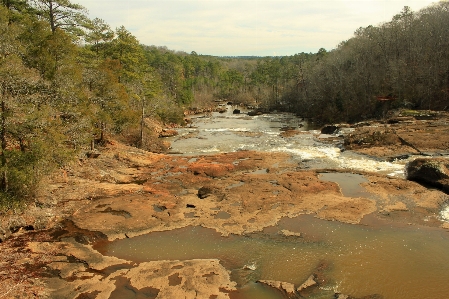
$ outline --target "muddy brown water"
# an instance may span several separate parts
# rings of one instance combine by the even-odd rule
[[[323,181],[328,181],[337,183],[340,187],[341,191],[344,196],[351,197],[357,197],[374,198],[373,194],[366,191],[361,185],[362,183],[369,182],[363,175],[351,173],[321,173],[319,178]]]
[[[238,283],[238,291],[229,295],[234,299],[264,298],[269,299],[283,298],[280,292],[255,282],[259,280],[274,280],[294,283],[297,288],[316,270],[318,265],[327,265],[321,275],[324,279],[320,285],[308,294],[306,298],[335,298],[335,292],[361,297],[377,294],[385,298],[398,299],[449,298],[449,233],[439,228],[430,228],[416,225],[397,227],[378,221],[370,226],[346,224],[318,219],[309,214],[297,217],[282,219],[277,226],[266,228],[263,232],[241,236],[233,235],[223,237],[213,230],[201,227],[187,227],[170,231],[158,232],[95,246],[104,255],[117,257],[137,262],[161,260],[218,259],[225,268],[231,271],[231,279]],[[193,128],[181,129],[180,136],[172,139],[173,151],[190,155],[252,149],[267,151],[286,151],[294,154],[303,166],[314,168],[344,168],[400,174],[403,164],[380,162],[349,153],[341,153],[338,148],[318,142],[315,130],[290,138],[279,138],[279,129],[287,125],[301,129],[307,125],[293,116],[261,116],[252,118],[227,114],[216,117],[195,119]],[[367,180],[362,176],[350,173],[321,173],[320,179],[339,183],[343,196],[375,198],[359,185]],[[114,298],[135,298],[145,296],[123,282],[123,292],[117,291]],[[286,236],[281,233],[282,229],[301,234],[298,236]],[[228,218],[229,214],[221,213],[218,218]]]
[[[358,297],[377,294],[387,298],[403,299],[418,298],[447,298],[449,291],[449,234],[439,229],[415,226],[398,228],[385,225],[374,227],[346,224],[318,219],[310,215],[304,215],[296,218],[286,218],[281,220],[277,226],[268,228],[260,233],[243,236],[232,235],[228,237],[223,237],[213,230],[201,227],[189,227],[163,232],[157,232],[142,236],[115,241],[97,249],[104,254],[138,262],[160,260],[179,260],[216,258],[220,260],[223,266],[231,271],[231,278],[238,283],[239,291],[233,298],[282,298],[279,294],[254,282],[263,279],[291,282],[298,286],[306,280],[320,263],[325,263],[329,266],[323,274],[327,281],[308,298],[332,298],[336,292]],[[279,232],[284,229],[301,233],[300,237],[286,237]]]
[[[254,298],[269,299],[284,298],[280,292],[255,281],[260,280],[275,280],[293,283],[298,288],[316,269],[318,265],[326,265],[326,270],[320,274],[324,281],[307,295],[307,298],[334,298],[335,293],[349,294],[355,297],[360,297],[377,294],[385,298],[445,298],[449,292],[449,234],[441,229],[417,226],[401,227],[393,226],[378,220],[374,226],[354,225],[317,219],[311,215],[303,215],[295,218],[284,218],[275,226],[266,228],[263,232],[240,236],[235,234],[224,238],[214,230],[201,227],[187,227],[170,231],[156,232],[150,234],[108,243],[95,247],[103,254],[137,262],[164,260],[219,259],[222,265],[231,271],[231,279],[238,283],[238,290],[230,294],[231,299],[247,299]],[[353,197],[373,197],[360,184],[368,181],[362,175],[350,173],[320,173],[320,179],[338,183],[343,195]],[[135,298],[141,292],[128,285],[121,285],[111,298]],[[286,230],[300,235],[286,237],[281,233]],[[228,214],[219,216],[227,219]]]

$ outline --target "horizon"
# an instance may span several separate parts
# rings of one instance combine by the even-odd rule
[[[83,6],[88,10],[90,18],[101,18],[114,30],[122,25],[144,45],[162,47],[178,52],[190,53],[194,51],[200,55],[224,57],[235,57],[252,56],[256,57],[279,56],[289,56],[299,53],[316,53],[321,48],[331,51],[341,42],[350,39],[359,27],[375,26],[391,20],[393,16],[401,12],[404,6],[408,6],[415,12],[436,2],[428,0],[366,0],[362,1],[342,0],[313,1],[307,0],[256,1],[250,0],[241,1],[229,0],[186,0],[146,1],[130,0],[126,2],[114,0],[110,1],[100,0],[81,0],[73,2]]]

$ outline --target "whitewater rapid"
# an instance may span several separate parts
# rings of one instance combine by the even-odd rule
[[[380,160],[348,151],[342,151],[341,146],[338,142],[329,143],[324,141],[328,137],[337,137],[335,136],[323,135],[310,123],[292,114],[286,113],[279,113],[254,116],[249,116],[245,114],[233,114],[229,112],[225,114],[215,113],[209,116],[201,116],[192,118],[193,122],[190,127],[178,129],[179,135],[171,139],[171,152],[180,153],[187,155],[193,155],[212,154],[224,152],[232,152],[244,150],[252,150],[270,152],[285,152],[291,154],[293,159],[307,168],[316,169],[321,168],[327,168],[374,172],[381,173],[396,177],[403,177],[406,160],[401,160],[390,162]],[[290,137],[281,137],[282,129],[287,127],[297,129],[300,133]]]

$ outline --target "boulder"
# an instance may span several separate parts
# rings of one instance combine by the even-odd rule
[[[170,137],[178,135],[178,132],[176,130],[170,129],[163,129],[161,133],[160,131],[159,137]]]
[[[328,125],[324,126],[321,130],[321,134],[333,134],[340,128],[335,125]]]
[[[436,187],[449,194],[449,160],[441,158],[419,158],[407,163],[405,169],[405,173],[406,179],[422,183],[431,185]]]
[[[240,109],[234,109],[233,112],[233,114],[240,114],[241,110],[240,112]]]
[[[264,114],[264,112],[260,110],[254,110],[250,111],[246,114],[249,116],[255,116]]]

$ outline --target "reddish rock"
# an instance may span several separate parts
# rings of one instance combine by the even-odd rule
[[[234,165],[230,164],[221,164],[209,163],[195,162],[197,163],[193,163],[188,167],[188,171],[192,172],[196,175],[204,175],[212,177],[222,177],[226,175],[231,171],[234,169]]]

